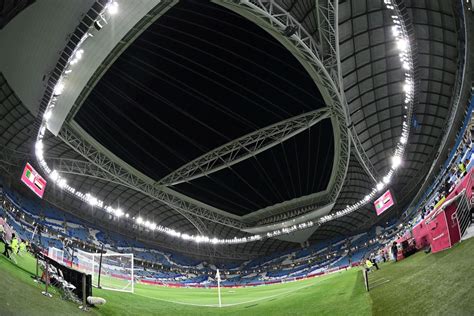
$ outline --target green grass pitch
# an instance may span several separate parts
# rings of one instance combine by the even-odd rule
[[[217,307],[217,289],[170,288],[135,284],[135,294],[95,289],[92,294],[105,298],[108,304],[91,310],[89,315],[286,315],[474,315],[474,238],[457,245],[452,249],[436,254],[419,253],[401,262],[382,264],[380,270],[369,273],[370,292],[365,291],[360,269],[354,269],[318,278],[276,285],[232,289],[222,288],[222,308]],[[32,282],[31,275],[34,271],[34,259],[30,256],[17,258],[18,267],[4,257],[0,255],[0,295],[5,303],[0,306],[0,315],[70,315],[83,314],[75,304],[61,300],[56,292],[52,300],[40,294],[43,287]]]

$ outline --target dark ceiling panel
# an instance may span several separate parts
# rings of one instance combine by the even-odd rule
[[[145,31],[117,60],[101,79],[81,108],[75,118],[80,125],[107,148],[139,170],[156,180],[203,154],[241,136],[286,119],[325,106],[314,82],[293,55],[269,34],[258,26],[242,17],[215,4],[196,1],[181,1]]]
[[[317,192],[325,190],[331,175],[334,156],[333,135],[330,119],[326,119],[309,129],[272,148],[265,151],[255,156],[230,167],[192,181],[174,186],[175,189],[189,196],[226,211],[239,215],[244,215],[265,207]]]
[[[3,28],[15,17],[30,5],[36,1],[34,0],[0,0],[0,30]]]

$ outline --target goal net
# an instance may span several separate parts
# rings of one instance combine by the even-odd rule
[[[100,254],[86,252],[78,250],[76,256],[77,260],[76,267],[79,270],[92,275],[92,285],[96,287],[101,287],[103,289],[134,293],[133,254],[107,253],[102,255],[102,262]]]
[[[54,247],[50,247],[49,249],[48,247],[48,257],[52,259],[61,264],[64,264],[64,251]]]

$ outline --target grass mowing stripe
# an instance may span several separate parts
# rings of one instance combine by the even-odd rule
[[[276,294],[269,296],[256,299],[253,300],[240,302],[236,303],[226,304],[222,304],[222,307],[227,307],[239,305],[261,301],[266,300],[277,297],[282,295],[289,294],[293,293],[305,288],[316,285],[314,284],[310,284],[292,290]],[[218,304],[198,304],[181,302],[162,299],[157,298],[135,293],[135,295],[139,295],[140,296],[167,302],[179,304],[184,305],[198,306],[207,307],[219,307]],[[217,301],[217,296],[216,299]]]

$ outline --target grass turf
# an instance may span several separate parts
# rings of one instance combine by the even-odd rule
[[[222,289],[223,308],[207,306],[217,304],[217,289],[182,289],[159,287],[136,284],[134,294],[94,289],[92,294],[103,297],[107,300],[107,304],[92,310],[91,315],[387,315],[437,315],[473,315],[474,308],[474,238],[457,245],[452,249],[436,254],[419,253],[398,263],[389,263],[381,265],[381,270],[370,273],[369,280],[372,287],[370,292],[365,292],[360,268],[314,279],[277,285],[236,289]],[[17,263],[29,268],[20,269],[0,255],[0,295],[8,305],[5,310],[0,306],[0,315],[72,315],[80,313],[76,305],[60,300],[57,295],[51,300],[41,295],[41,288],[30,280],[33,257]]]
[[[369,282],[373,287],[370,291],[372,302],[372,310],[374,315],[474,315],[474,237],[456,245],[451,249],[434,254],[427,254],[420,252],[398,263],[389,263],[381,266],[381,270],[369,274]]]
[[[102,315],[142,315],[146,314],[163,315],[283,315],[310,315],[315,313],[322,314],[343,314],[347,308],[359,314],[370,314],[369,298],[363,287],[362,276],[359,270],[355,270],[309,280],[276,285],[235,289],[222,289],[222,300],[225,307],[221,308],[205,306],[206,305],[217,305],[217,289],[201,289],[169,288],[141,285],[136,286],[135,294],[119,293],[114,293],[107,291],[95,290],[96,294],[104,298],[109,302],[98,309]],[[345,304],[335,304],[336,300],[345,302]],[[117,305],[122,307],[117,309]]]
[[[54,288],[50,287],[50,290],[53,294],[53,298],[48,298],[41,294],[44,289],[44,285],[35,283],[32,277],[35,273],[36,265],[34,257],[31,254],[27,253],[22,256],[15,256],[16,264],[2,255],[0,255],[0,315],[40,315],[83,315],[76,305],[59,298],[59,294]],[[0,243],[0,253],[3,252],[3,244]]]

